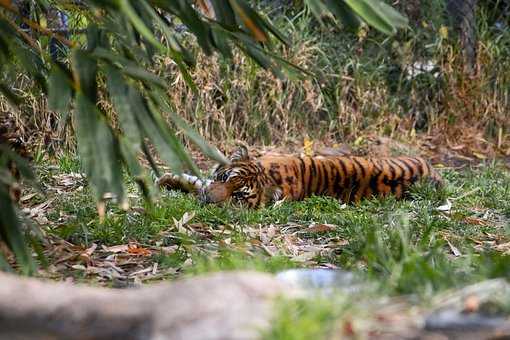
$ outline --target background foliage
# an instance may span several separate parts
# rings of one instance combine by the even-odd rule
[[[234,47],[278,77],[303,75],[305,70],[282,59],[275,47],[276,42],[289,46],[290,42],[266,17],[262,16],[243,0],[179,1],[118,0],[114,1],[0,1],[0,67],[3,75],[0,81],[0,91],[14,112],[25,101],[10,84],[26,79],[47,97],[48,108],[60,114],[61,126],[72,120],[82,167],[94,188],[99,216],[104,216],[105,206],[102,200],[105,195],[112,194],[123,208],[128,208],[121,174],[123,167],[133,176],[145,196],[150,197],[150,182],[137,158],[141,152],[151,161],[148,143],[154,146],[163,160],[177,173],[188,170],[198,174],[199,171],[173,130],[165,124],[164,115],[208,156],[222,162],[227,161],[215,148],[211,147],[175,113],[165,93],[167,83],[155,73],[155,61],[161,58],[176,68],[173,73],[181,77],[190,91],[196,94],[199,90],[189,73],[195,62],[195,58],[177,33],[176,24],[183,27],[194,37],[193,41],[208,57],[216,52],[227,58],[233,58]],[[331,1],[309,0],[305,2],[320,22],[324,16],[355,28],[364,22],[387,34],[394,34],[399,27],[406,27],[407,21],[388,5],[374,0],[350,1]],[[2,203],[8,213],[2,215],[0,226],[3,241],[18,254],[18,259],[27,274],[33,270],[28,251],[24,246],[9,195],[12,179],[8,177],[0,188]],[[4,171],[26,168],[24,162],[2,151]],[[85,33],[85,38],[72,35],[63,24],[69,19],[66,13],[70,13],[77,28]],[[69,49],[69,53],[56,53],[55,48]],[[46,51],[45,44],[50,44],[51,54]],[[150,161],[154,171],[158,173],[155,163]],[[55,20],[61,23],[55,27],[51,27]],[[115,115],[107,109],[113,108]]]

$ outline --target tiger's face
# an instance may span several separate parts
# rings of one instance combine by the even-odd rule
[[[241,147],[230,158],[230,164],[218,166],[212,176],[213,182],[201,191],[199,196],[204,203],[221,203],[229,200],[244,206],[252,208],[262,206],[276,197],[280,195],[279,189],[272,185],[265,174],[263,168],[249,157],[246,147]]]

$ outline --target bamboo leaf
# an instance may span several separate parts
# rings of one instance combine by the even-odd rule
[[[169,116],[173,123],[187,135],[194,144],[198,146],[203,153],[222,164],[228,164],[229,160],[216,148],[213,147],[184,120],[175,113],[165,100],[165,96],[162,92],[157,90],[153,90],[151,94],[152,99],[157,103],[157,106],[161,107]]]
[[[175,152],[170,139],[156,122],[151,112],[148,108],[144,100],[136,90],[130,88],[128,94],[128,101],[131,107],[132,111],[136,114],[138,123],[140,128],[143,129],[144,133],[152,142],[161,156],[172,169],[172,171],[178,174],[183,172],[184,167],[181,159]]]
[[[168,126],[162,117],[159,108],[155,106],[152,102],[148,102],[147,105],[152,115],[155,124],[165,138],[168,144],[172,149],[174,153],[185,166],[187,170],[191,170],[196,176],[201,176],[200,170],[193,161],[190,156],[185,150],[183,146],[180,141],[176,137],[174,132],[169,129]]]
[[[268,42],[269,38],[266,32],[261,24],[259,17],[255,15],[254,11],[241,0],[228,0],[232,8],[239,18],[244,26],[251,34],[256,41],[261,42]]]
[[[382,1],[373,1],[374,8],[379,12],[382,17],[384,17],[386,21],[392,25],[397,28],[404,28],[408,26],[408,19],[397,11],[392,7]]]
[[[73,93],[72,82],[71,75],[67,72],[65,70],[63,65],[54,64],[51,71],[49,78],[48,101],[48,106],[51,110],[63,113],[68,111],[72,99]]]
[[[78,148],[85,171],[89,177],[94,186],[98,200],[101,200],[105,193],[109,192],[113,192],[116,196],[119,202],[124,203],[124,194],[121,169],[120,157],[117,140],[113,135],[111,129],[92,102],[82,92],[78,92],[76,98],[76,132],[78,144]]]
[[[101,59],[106,60],[115,65],[125,74],[131,77],[145,82],[154,84],[166,89],[167,84],[164,81],[164,80],[139,66],[134,62],[124,57],[114,53],[102,47],[98,47],[91,54],[92,57],[100,58]]]
[[[16,260],[24,275],[32,275],[35,271],[35,264],[29,251],[20,225],[18,217],[17,217],[9,195],[7,187],[4,185],[0,185],[0,205],[2,208],[2,214],[0,214],[0,239],[4,240],[8,246],[16,256]]]
[[[164,46],[159,43],[154,36],[153,32],[148,28],[146,24],[138,15],[132,6],[129,0],[118,0],[120,10],[124,13],[131,23],[142,36],[150,43],[161,51],[165,50]],[[146,1],[144,0],[136,0],[139,1]]]
[[[107,84],[110,97],[116,110],[120,125],[126,136],[125,140],[129,144],[130,148],[135,149],[137,153],[140,149],[142,137],[135,114],[132,111],[130,104],[128,95],[131,88],[125,82],[122,76],[118,70],[112,66],[108,65],[105,69],[105,73],[107,74]]]
[[[323,25],[322,17],[328,10],[321,0],[305,0],[305,3],[320,24]]]
[[[376,6],[374,6],[374,1],[370,0],[343,0],[352,10],[365,21],[370,25],[382,32],[388,35],[393,35],[396,31],[395,27],[389,22],[388,22],[386,17],[382,16],[376,9]]]
[[[326,3],[331,12],[347,27],[355,30],[359,27],[360,23],[359,19],[351,9],[344,1],[332,0],[326,0]]]
[[[235,28],[236,24],[235,15],[228,1],[222,0],[212,0],[211,3],[212,3],[217,20],[232,28]]]

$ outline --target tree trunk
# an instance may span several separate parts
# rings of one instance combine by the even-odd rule
[[[463,51],[466,69],[467,73],[472,73],[475,71],[476,59],[476,47],[477,43],[476,36],[476,12],[477,0],[448,0],[447,8],[448,14],[452,22],[452,26],[458,35],[461,47]]]

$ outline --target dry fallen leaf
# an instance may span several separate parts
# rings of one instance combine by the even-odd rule
[[[463,219],[465,220],[464,221],[469,224],[475,225],[486,226],[490,225],[491,224],[487,221],[483,219],[475,217],[467,217]]]
[[[150,250],[146,248],[138,246],[139,245],[133,244],[129,244],[127,252],[130,254],[138,256],[149,256],[152,254]]]
[[[177,228],[178,232],[180,232],[184,234],[188,234],[188,230],[185,228],[183,227],[189,222],[192,220],[195,215],[195,212],[193,211],[189,212],[185,212],[179,221],[174,218],[172,218],[175,226]]]
[[[28,201],[37,195],[37,193],[33,193],[25,195],[20,198],[20,202],[23,203]]]
[[[87,249],[79,255],[80,260],[81,260],[87,264],[91,264],[92,262],[92,255],[96,249],[97,248],[97,244],[93,242],[92,246]]]
[[[103,245],[102,248],[103,250],[107,252],[118,253],[123,252],[127,252],[129,247],[127,244],[123,244],[121,245],[116,245],[108,247],[107,247]]]
[[[494,249],[498,251],[502,252],[506,254],[510,253],[510,242],[505,242],[507,243],[498,244],[494,246]]]
[[[307,232],[312,233],[321,233],[335,230],[336,226],[332,224],[313,224],[308,228],[306,230]]]

